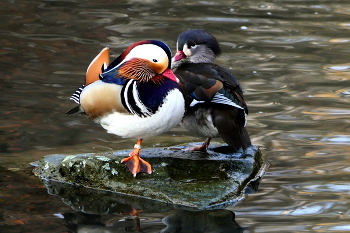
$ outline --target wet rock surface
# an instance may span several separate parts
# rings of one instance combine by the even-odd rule
[[[244,192],[253,188],[263,173],[265,167],[260,150],[253,146],[244,151],[230,151],[227,147],[216,144],[205,153],[184,151],[183,148],[191,146],[187,144],[169,148],[150,148],[141,150],[141,156],[152,165],[153,171],[151,175],[139,173],[135,179],[125,165],[120,163],[121,159],[128,156],[130,150],[90,154],[64,155],[59,154],[49,155],[34,163],[34,174],[44,180],[53,193],[63,192],[61,186],[57,186],[57,182],[67,183],[77,187],[91,188],[101,190],[106,190],[116,193],[126,195],[130,200],[131,196],[144,198],[143,204],[147,204],[146,199],[150,201],[149,207],[154,206],[153,200],[164,204],[199,209],[222,207],[238,202]],[[54,186],[50,185],[47,181],[56,181]],[[71,192],[76,193],[74,187]],[[143,209],[150,209],[143,205]]]

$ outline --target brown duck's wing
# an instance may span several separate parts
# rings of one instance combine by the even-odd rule
[[[232,101],[236,104],[243,108],[247,115],[248,109],[243,96],[243,92],[236,78],[225,68],[214,64],[206,63],[185,63],[176,69],[175,74],[179,79],[182,85],[184,94],[187,98],[187,103],[191,102],[191,97],[197,100],[202,101],[211,101],[218,93],[222,94],[226,98]]]
[[[198,67],[198,64],[190,63],[188,64],[184,64],[179,67],[175,70],[174,74],[179,78],[181,85],[185,98],[187,98],[186,102],[188,105],[191,100],[189,100],[189,95],[195,92],[199,92],[204,90],[202,89],[209,89],[214,86],[218,82],[215,78],[219,74],[213,69],[211,67],[204,64]],[[197,97],[202,99],[204,101],[209,100],[213,97],[208,93],[206,96],[204,91],[204,96]]]
[[[231,107],[232,106],[226,106],[222,105],[216,107],[212,109],[212,117],[214,126],[216,127],[218,131],[220,136],[227,144],[233,148],[237,149],[242,148],[244,149],[251,145],[250,137],[245,127],[243,127],[239,122],[242,115],[240,109]],[[227,112],[227,108],[231,108],[231,110]],[[237,120],[231,120],[235,118]]]
[[[225,88],[224,89],[233,95],[242,105],[243,106],[246,113],[247,115],[248,113],[248,108],[246,103],[245,102],[243,94],[243,91],[237,79],[229,70],[224,67],[218,65],[214,65],[216,69],[220,76],[224,80],[220,80],[223,82]]]

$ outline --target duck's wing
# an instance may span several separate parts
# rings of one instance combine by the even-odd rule
[[[211,112],[212,120],[214,125],[217,129],[220,135],[224,142],[225,142],[233,148],[246,148],[251,145],[250,137],[245,126],[246,119],[245,116],[240,109],[227,107],[223,105],[219,105],[212,109],[212,114]],[[230,108],[230,110],[227,109]]]
[[[241,105],[244,109],[246,114],[248,114],[248,108],[243,95],[243,91],[236,77],[226,68],[218,65],[213,65],[215,66],[215,70],[219,73],[219,75],[222,79],[219,81],[223,82],[225,88],[224,89],[232,95],[233,95],[236,100],[238,100]]]
[[[214,64],[200,63],[199,64],[193,63],[186,63],[176,69],[175,74],[179,79],[183,89],[185,96],[187,96],[187,104],[191,103],[193,99],[200,101],[218,103],[229,105],[243,109],[246,114],[249,112],[243,96],[243,92],[236,78],[226,69],[220,66]]]
[[[89,84],[99,80],[100,79],[99,77],[100,75],[108,65],[109,63],[109,48],[106,47],[94,58],[90,64],[87,69],[86,75],[85,86]]]

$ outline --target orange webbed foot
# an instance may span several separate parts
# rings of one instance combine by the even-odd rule
[[[129,155],[130,156],[121,160],[121,163],[124,163],[129,169],[133,175],[135,178],[137,174],[137,173],[142,172],[150,174],[152,173],[152,169],[150,164],[139,156],[140,151],[141,147],[141,141],[139,140],[134,149]]]
[[[146,161],[141,158],[137,155],[131,155],[133,153],[130,153],[130,156],[131,157],[125,158],[120,162],[123,163],[129,168],[129,169],[134,176],[135,178],[136,176],[136,174],[140,172],[144,172],[150,174],[152,173],[152,169],[150,164]]]

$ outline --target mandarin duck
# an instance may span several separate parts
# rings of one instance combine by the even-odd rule
[[[138,140],[128,158],[124,158],[120,163],[124,163],[135,177],[137,173],[142,172],[151,174],[152,170],[151,165],[139,156],[141,148],[142,140],[162,133],[169,130],[179,124],[185,112],[185,104],[183,95],[177,79],[170,68],[171,64],[171,52],[168,46],[162,42],[153,40],[146,40],[135,43],[127,48],[124,52],[109,65],[109,52],[108,48],[103,49],[92,61],[87,70],[85,84],[76,91],[70,99],[80,104],[66,113],[68,115],[76,113],[85,114],[92,120],[100,125],[110,133],[123,137],[136,139]]]
[[[181,123],[183,127],[199,136],[207,137],[204,143],[190,148],[186,148],[186,150],[197,151],[207,151],[211,138],[216,137],[221,137],[223,141],[236,150],[240,148],[244,149],[251,145],[251,142],[247,131],[245,127],[247,119],[248,109],[244,100],[242,88],[236,78],[231,74],[229,70],[221,66],[214,64],[215,59],[221,52],[219,45],[215,37],[201,29],[193,29],[182,32],[179,36],[177,42],[177,52],[172,59],[172,68],[175,74],[180,80],[185,98],[186,106],[186,112]]]

